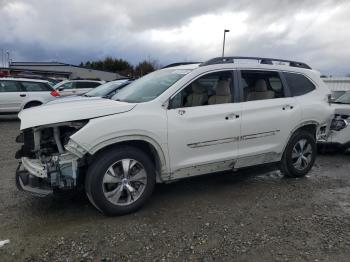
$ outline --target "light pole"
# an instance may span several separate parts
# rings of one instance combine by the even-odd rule
[[[6,51],[7,57],[8,67],[10,67],[10,52],[8,51]]]
[[[230,30],[226,29],[224,31],[223,46],[222,53],[222,57],[224,57],[225,42],[225,37],[226,33],[230,32]]]

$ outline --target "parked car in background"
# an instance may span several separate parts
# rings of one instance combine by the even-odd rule
[[[61,82],[54,86],[54,87],[60,94],[62,96],[76,95],[80,95],[84,94],[98,86],[105,83],[105,81],[89,80],[66,80]]]
[[[188,177],[255,166],[269,166],[280,170],[286,177],[303,177],[312,169],[316,155],[316,139],[325,135],[329,128],[332,112],[329,102],[330,92],[320,77],[320,73],[301,62],[265,58],[219,57],[200,64],[190,64],[167,68],[150,73],[128,85],[110,99],[98,99],[91,101],[77,101],[60,104],[50,104],[20,112],[22,134],[15,139],[23,145],[16,155],[21,161],[16,173],[17,188],[38,195],[48,195],[58,191],[83,187],[91,203],[104,214],[115,215],[130,213],[140,208],[151,195],[156,183],[164,183]],[[236,62],[243,59],[248,61]]]
[[[346,93],[346,91],[332,91],[332,100],[334,101],[336,100],[340,97]]]
[[[83,96],[88,97],[97,97],[110,98],[112,97],[123,88],[129,84],[133,82],[133,80],[127,79],[120,79],[122,80],[117,80],[106,83],[100,86],[99,86],[83,95]]]
[[[75,101],[92,99],[101,98],[110,98],[114,95],[120,90],[132,82],[132,80],[127,79],[123,79],[121,80],[117,80],[109,82],[106,83],[101,85],[82,95],[75,95],[64,97],[61,98],[53,101],[50,101],[49,104],[58,103],[68,102]]]
[[[56,99],[60,94],[50,85],[48,81],[22,78],[0,78],[0,114],[5,115],[17,114],[19,112],[24,109],[40,105]]]
[[[55,78],[51,77],[47,77],[39,75],[27,73],[23,72],[23,73],[18,74],[14,76],[10,76],[14,78],[30,79],[43,80],[48,81],[51,86],[55,86],[56,85],[62,81],[62,79]]]
[[[332,108],[334,108],[334,117],[330,128],[330,132],[327,139],[323,139],[318,142],[320,150],[333,150],[348,151],[350,148],[350,125],[349,127],[350,121],[350,91],[348,91],[337,99],[332,102]]]

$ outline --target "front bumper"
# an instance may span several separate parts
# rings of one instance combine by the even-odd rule
[[[45,179],[35,176],[29,172],[25,169],[22,163],[19,163],[18,167],[16,171],[16,185],[19,190],[29,193],[37,197],[44,197],[52,194],[53,193],[53,189]]]
[[[43,163],[38,159],[33,159],[25,157],[22,157],[16,172],[16,184],[19,190],[24,191],[36,196],[46,196],[52,194],[54,191],[59,190],[74,189],[77,185],[77,181],[79,173],[78,162],[78,157],[69,153],[68,153],[52,157],[50,161]]]

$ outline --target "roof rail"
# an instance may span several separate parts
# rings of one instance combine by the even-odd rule
[[[202,62],[179,62],[175,63],[169,64],[163,67],[162,68],[162,69],[172,67],[183,65],[195,64],[199,64]]]
[[[276,59],[272,58],[254,57],[234,56],[232,57],[217,57],[209,60],[200,64],[200,66],[203,66],[217,64],[230,63],[234,63],[234,60],[255,60],[259,62],[257,63],[264,64],[268,64],[272,65],[273,61],[278,62],[290,63],[289,64],[289,66],[294,67],[296,67],[308,69],[312,69],[310,66],[302,62],[292,61],[293,60]]]

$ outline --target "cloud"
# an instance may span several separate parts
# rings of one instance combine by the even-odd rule
[[[121,0],[117,1],[109,0],[92,1],[76,0],[63,0],[59,1],[49,0],[0,0],[0,15],[2,22],[0,28],[0,48],[9,49],[14,60],[59,61],[72,63],[101,58],[110,55],[127,59],[134,63],[149,57],[157,59],[163,64],[185,60],[204,60],[221,54],[223,29],[227,28],[231,30],[227,35],[226,54],[231,55],[267,56],[301,60],[326,73],[350,73],[349,63],[350,51],[347,44],[350,40],[348,30],[350,23],[348,16],[350,9],[348,1],[314,0],[268,0],[257,1],[249,0],[244,1],[220,0],[213,1],[187,0],[145,0],[141,1]]]

